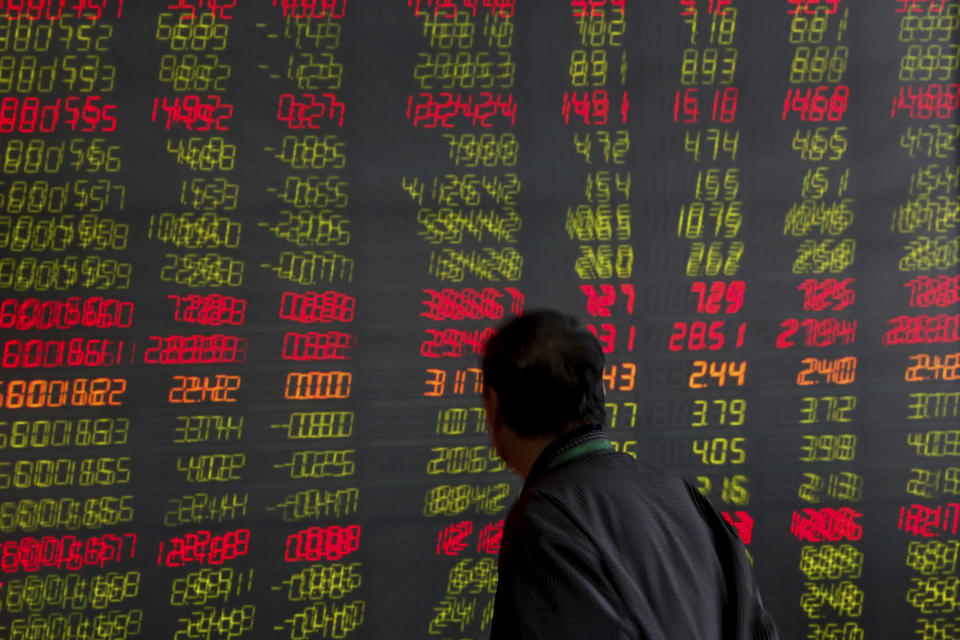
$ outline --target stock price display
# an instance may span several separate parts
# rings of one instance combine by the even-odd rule
[[[609,432],[617,450],[686,477],[717,506],[748,547],[768,606],[787,637],[827,640],[960,638],[960,271],[958,267],[959,0],[519,0],[0,0],[0,640],[323,638],[485,638],[489,633],[504,517],[520,486],[486,439],[479,355],[499,321],[545,305],[578,315],[604,347]]]

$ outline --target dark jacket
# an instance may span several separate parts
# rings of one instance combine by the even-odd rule
[[[499,577],[491,639],[600,640],[612,639],[675,640],[770,640],[778,637],[772,621],[764,610],[743,545],[732,529],[701,494],[681,479],[658,475],[626,454],[616,453],[598,427],[590,427],[559,437],[539,456],[505,522],[500,557]]]

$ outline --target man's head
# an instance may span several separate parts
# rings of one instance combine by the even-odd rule
[[[492,436],[500,454],[512,465],[508,452],[503,451],[502,428],[509,428],[511,440],[551,440],[560,434],[586,424],[603,424],[605,420],[603,380],[604,357],[599,341],[572,317],[552,311],[541,310],[513,319],[502,326],[487,343],[482,361],[485,390],[485,399]]]

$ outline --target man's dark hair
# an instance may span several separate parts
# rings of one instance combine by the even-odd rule
[[[604,424],[606,419],[603,386],[604,356],[598,340],[573,317],[549,310],[538,310],[510,320],[500,327],[486,344],[482,362],[485,385],[489,385],[497,394],[499,412],[509,427],[521,436],[530,437],[560,433],[585,424]]]

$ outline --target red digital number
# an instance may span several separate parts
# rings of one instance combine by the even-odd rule
[[[732,281],[728,283],[723,281],[714,281],[710,282],[696,281],[691,284],[691,291],[698,295],[697,313],[712,314],[724,313],[731,314],[739,312],[743,305],[745,289],[745,281]]]
[[[703,112],[701,108],[700,90],[695,87],[676,91],[674,109],[674,122],[682,122],[686,124],[695,124],[700,122]],[[735,120],[738,106],[739,92],[736,87],[728,87],[714,90],[710,118],[712,122],[731,123]]]
[[[783,105],[782,118],[784,122],[792,112],[799,113],[802,121],[808,122],[837,121],[841,120],[844,116],[848,107],[849,87],[845,85],[840,85],[835,87],[825,86],[819,86],[815,88],[794,88],[788,89]]]

